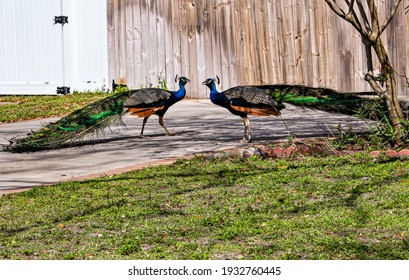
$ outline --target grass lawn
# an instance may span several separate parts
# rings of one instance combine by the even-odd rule
[[[375,162],[365,153],[345,156],[310,157],[298,159],[214,159],[199,157],[192,160],[180,160],[170,165],[148,168],[124,174],[79,182],[69,182],[53,186],[35,188],[29,191],[0,197],[0,259],[215,259],[409,259],[409,246],[407,238],[409,229],[409,162],[398,160]]]
[[[86,93],[75,93],[62,96],[0,96],[0,123],[6,123],[18,121],[34,119],[35,118],[61,116],[72,112],[86,105],[111,95],[113,93],[101,92],[88,92]]]

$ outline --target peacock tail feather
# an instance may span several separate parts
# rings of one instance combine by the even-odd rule
[[[300,85],[287,85],[280,84],[276,85],[271,85],[259,86],[269,90],[275,100],[280,103],[287,103],[299,107],[321,110],[323,111],[339,113],[351,115],[356,115],[361,108],[368,106],[373,106],[379,102],[378,100],[371,98],[363,97],[364,95],[373,96],[373,92],[349,93],[338,92],[329,88],[311,87]]]
[[[110,125],[114,122],[122,124],[122,116],[126,109],[122,105],[134,91],[124,91],[100,100],[81,108],[53,123],[49,123],[39,130],[31,133],[22,138],[15,138],[10,140],[10,144],[5,149],[11,152],[30,152],[44,150],[56,149],[73,145],[75,140],[82,140],[86,135],[98,133]]]

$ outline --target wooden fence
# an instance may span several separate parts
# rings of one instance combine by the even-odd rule
[[[121,80],[132,87],[155,86],[164,81],[170,90],[175,88],[174,78],[176,74],[187,76],[193,81],[188,85],[188,95],[193,98],[208,98],[209,92],[201,83],[208,77],[220,76],[221,82],[219,89],[226,89],[234,85],[285,83],[327,87],[344,91],[366,91],[370,89],[363,79],[366,68],[365,56],[360,36],[351,25],[338,18],[327,6],[324,0],[209,0],[108,0],[108,34],[109,76],[117,81]],[[409,74],[409,36],[409,15],[404,14],[404,6],[409,5],[409,0],[404,0],[399,10],[384,35],[387,42],[387,50],[399,75]],[[393,5],[391,0],[383,1],[379,0],[379,11],[382,16]],[[398,86],[400,94],[407,93],[406,80],[398,77]]]

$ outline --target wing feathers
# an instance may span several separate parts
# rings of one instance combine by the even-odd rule
[[[155,103],[167,100],[171,97],[172,93],[168,91],[164,90],[148,88],[144,89],[141,89],[134,92],[123,104],[124,107],[139,107],[137,106],[146,107],[145,105]]]
[[[164,109],[164,106],[159,106],[161,107],[142,108],[130,108],[126,111],[132,114],[130,115],[141,117],[147,117],[153,114],[157,111]]]
[[[268,116],[272,115],[276,116],[280,116],[282,114],[275,108],[268,108],[252,107],[248,107],[236,106],[232,104],[231,103],[231,108],[237,111],[257,116]]]

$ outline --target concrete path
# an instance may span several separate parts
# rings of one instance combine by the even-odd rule
[[[157,116],[150,117],[145,129],[145,135],[151,137],[147,139],[136,138],[140,131],[142,119],[134,117],[125,117],[126,130],[119,126],[114,126],[103,135],[99,135],[100,144],[82,146],[58,150],[21,154],[17,154],[6,152],[0,152],[0,194],[23,190],[39,185],[47,185],[68,180],[75,180],[123,172],[139,168],[143,166],[169,162],[173,159],[201,153],[214,152],[229,149],[245,145],[248,146],[283,140],[290,135],[299,138],[305,138],[315,136],[329,136],[336,132],[335,125],[340,124],[346,127],[351,124],[356,128],[365,127],[365,124],[353,117],[340,114],[331,114],[320,111],[304,110],[288,105],[286,109],[282,111],[282,117],[250,117],[254,142],[250,144],[245,144],[241,142],[243,135],[243,124],[240,118],[231,114],[225,109],[214,105],[208,100],[184,100],[171,107],[165,116],[164,120],[167,127],[178,134],[172,137],[166,136],[163,130],[159,125]],[[57,119],[43,119],[0,125],[0,144],[6,144],[12,137],[24,135],[32,130],[38,130],[43,124]]]

